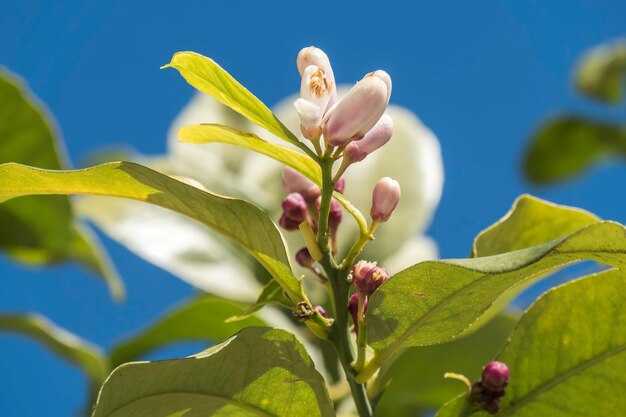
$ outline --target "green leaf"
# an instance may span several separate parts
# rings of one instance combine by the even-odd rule
[[[61,328],[39,314],[0,314],[0,331],[10,332],[23,335],[37,341],[60,357],[77,366],[86,373],[90,380],[97,385],[101,384],[110,370],[108,362],[100,348]]]
[[[510,366],[511,381],[501,402],[501,410],[497,416],[532,417],[589,417],[622,415],[626,407],[626,380],[623,373],[626,368],[626,311],[623,307],[623,295],[626,291],[626,271],[613,269],[572,282],[553,289],[540,298],[521,319],[515,331],[497,359]],[[489,415],[463,406],[466,401],[463,396],[450,402],[439,412],[438,417],[483,416]]]
[[[316,183],[321,184],[321,170],[319,165],[309,157],[295,151],[282,146],[270,143],[263,140],[253,133],[230,127],[217,124],[203,124],[184,127],[177,133],[182,142],[200,144],[216,142],[229,144],[245,148],[267,156],[295,169]]]
[[[473,242],[472,257],[489,256],[522,249],[541,244],[574,232],[583,227],[601,221],[598,217],[582,209],[559,205],[528,195],[522,195],[516,199],[511,209],[503,218],[480,233]]]
[[[610,103],[618,103],[623,99],[624,89],[624,78],[626,75],[626,40],[621,40],[611,44],[607,44],[594,48],[584,55],[577,67],[575,74],[575,79],[576,87],[584,94],[591,98]]]
[[[226,322],[233,322],[246,319],[261,309],[268,304],[276,304],[292,309],[293,307],[293,303],[286,296],[283,289],[276,281],[272,280],[265,285],[256,302],[247,309],[226,319]]]
[[[517,320],[507,315],[499,315],[478,331],[464,338],[440,345],[407,349],[384,373],[378,384],[383,387],[388,385],[376,407],[377,414],[383,416],[415,416],[425,411],[438,408],[455,395],[462,394],[466,389],[462,383],[442,377],[447,372],[454,372],[464,374],[474,381],[480,377],[482,366],[493,358],[500,350],[511,333]]]
[[[101,391],[92,417],[136,417],[140,416],[163,417],[172,415],[209,416],[334,416],[334,410],[321,376],[315,369],[304,348],[293,335],[282,330],[249,327],[217,346],[190,358],[164,361],[131,363],[120,366],[110,375]]]
[[[235,323],[226,323],[225,320],[244,311],[242,305],[211,295],[204,295],[188,301],[171,311],[144,330],[120,343],[113,348],[110,354],[112,366],[115,367],[123,363],[138,359],[150,351],[172,343],[192,340],[217,341],[225,339],[230,335],[248,326],[262,326],[266,324],[255,316]]]
[[[179,52],[174,54],[170,63],[161,68],[171,67],[177,69],[187,82],[197,89],[213,97],[223,104],[244,116],[252,122],[264,128],[278,137],[298,146],[302,145],[295,135],[284,126],[276,117],[271,110],[227,72],[211,59],[193,52]]]
[[[76,221],[69,198],[62,196],[36,196],[22,198],[0,206],[0,249],[18,261],[35,265],[48,265],[69,261],[78,262],[103,278],[116,298],[123,298],[124,294],[123,284],[98,240],[87,228]],[[67,165],[60,138],[55,125],[47,110],[28,89],[22,80],[0,67],[0,163],[9,162],[17,162],[50,169],[62,169]]]
[[[112,196],[142,201],[175,211],[198,221],[238,243],[262,264],[272,276],[294,300],[300,300],[300,282],[293,276],[282,237],[276,226],[259,208],[245,201],[231,198],[222,197],[199,189],[135,163],[123,162],[113,162],[82,170],[68,171],[44,170],[17,164],[0,164],[0,201],[25,195],[44,194],[80,194]]]
[[[500,298],[508,299],[525,286],[564,266],[583,260],[591,260],[619,267],[626,265],[626,231],[622,225],[611,222],[602,222],[589,225],[562,238],[529,248],[507,253],[479,258],[422,262],[397,274],[379,288],[371,298],[368,310],[368,342],[377,352],[377,362],[383,361],[400,348],[436,344],[449,340],[473,327],[480,317],[494,309],[503,307],[498,302]]]
[[[524,158],[523,168],[526,176],[532,183],[543,184],[569,179],[589,169],[595,164],[611,158],[624,158],[626,154],[626,131],[618,126],[610,123],[575,115],[565,115],[546,121],[533,136]]]

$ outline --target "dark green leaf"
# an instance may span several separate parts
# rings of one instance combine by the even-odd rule
[[[25,263],[37,265],[47,265],[68,261],[78,262],[105,279],[114,297],[121,298],[125,295],[123,285],[96,237],[75,220],[69,199],[64,196],[31,196],[12,201],[0,206],[0,249],[15,259]],[[15,162],[51,169],[63,169],[66,165],[65,157],[57,129],[46,109],[28,90],[24,83],[15,76],[0,67],[0,163]]]
[[[618,103],[623,99],[624,89],[624,79],[626,75],[626,40],[621,40],[610,44],[602,45],[593,49],[583,56],[579,64],[575,74],[576,87],[584,94],[591,98],[610,103]]]
[[[113,367],[139,358],[154,349],[178,342],[199,340],[206,341],[219,341],[248,326],[262,326],[266,324],[255,316],[235,323],[226,323],[225,320],[232,316],[243,312],[243,307],[239,304],[211,295],[204,295],[191,300],[174,309],[144,330],[115,346],[112,350],[110,356]]]
[[[244,330],[221,344],[190,358],[164,361],[131,363],[120,366],[111,374],[103,386],[92,417],[127,417],[206,416],[334,416],[334,411],[322,377],[315,369],[303,346],[290,333],[280,330],[250,327]]]
[[[524,160],[524,171],[528,179],[534,183],[541,184],[564,180],[575,176],[587,170],[597,163],[612,158],[623,158],[626,154],[626,131],[618,126],[608,123],[574,115],[565,115],[549,120],[541,125],[532,138]]]
[[[521,319],[511,338],[498,358],[510,367],[511,381],[501,402],[499,417],[577,417],[622,416],[626,407],[626,375],[626,311],[623,307],[623,295],[626,291],[626,272],[619,270],[609,270],[553,289],[540,298]],[[439,413],[437,417],[485,416],[489,415],[466,406],[466,397],[462,396],[448,403]]]

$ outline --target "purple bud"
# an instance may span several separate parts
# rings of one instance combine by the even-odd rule
[[[290,193],[296,192],[301,194],[307,202],[314,201],[321,193],[320,188],[310,180],[290,167],[284,167],[282,174],[282,179],[283,185],[287,192]]]
[[[286,213],[283,213],[280,218],[279,221],[279,225],[283,228],[288,231],[291,231],[298,230],[300,222],[294,220],[289,217],[288,217]]]
[[[348,305],[348,310],[353,320],[355,332],[358,336],[358,296],[357,292],[350,297]],[[363,314],[367,311],[368,300],[365,297],[364,304],[364,309]]]
[[[298,55],[296,63],[300,75],[303,76],[307,67],[313,65],[323,70],[326,79],[331,90],[331,96],[326,108],[321,109],[324,111],[336,102],[337,96],[334,74],[328,57],[321,49],[312,46],[301,49]]]
[[[328,314],[323,307],[318,305],[314,307],[314,310],[318,312],[321,316],[325,318],[329,318],[329,316]]]
[[[389,219],[392,213],[399,201],[401,193],[400,186],[398,182],[388,177],[384,177],[377,182],[374,188],[372,198],[371,216],[373,220],[380,223],[385,222]]]
[[[343,192],[345,189],[345,179],[346,178],[342,177],[335,183],[334,190],[337,191],[339,193],[343,193]]]
[[[323,132],[327,141],[334,146],[344,146],[354,140],[360,140],[378,121],[385,112],[391,93],[391,79],[385,71],[376,71],[367,75],[350,90],[345,96],[326,112],[323,122]]]
[[[481,382],[484,388],[490,391],[495,392],[501,391],[508,385],[510,373],[506,364],[498,361],[491,361],[483,369]]]
[[[303,196],[299,193],[289,193],[282,203],[283,213],[292,220],[298,222],[298,224],[305,220],[307,216],[307,210],[308,212],[307,204]]]
[[[314,260],[310,254],[309,250],[305,247],[304,247],[297,252],[295,256],[296,262],[301,266],[308,269],[313,268],[315,264]]]
[[[353,282],[358,292],[369,296],[373,294],[385,281],[389,279],[389,275],[385,269],[377,266],[376,262],[369,262],[362,260],[355,264],[352,270],[352,276]]]
[[[341,206],[335,199],[331,199],[330,205],[329,218],[328,223],[331,228],[336,228],[342,220],[342,213]]]
[[[393,133],[393,122],[390,116],[385,113],[379,120],[370,131],[367,132],[362,140],[350,142],[346,147],[343,154],[346,159],[351,163],[362,161],[365,157],[384,145],[389,141]]]
[[[489,398],[485,400],[485,401],[482,405],[483,410],[491,414],[497,414],[500,408],[499,400],[496,398]]]

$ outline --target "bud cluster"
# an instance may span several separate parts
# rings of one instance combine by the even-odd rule
[[[358,306],[359,298],[363,299],[363,310],[362,314],[365,315],[369,298],[383,283],[389,279],[389,274],[384,268],[377,266],[377,262],[370,262],[362,260],[354,265],[351,272],[352,281],[356,288],[357,292],[351,296],[348,305],[348,309],[354,322],[354,330],[358,336],[358,324],[359,320],[358,313]]]
[[[470,401],[476,403],[485,411],[491,414],[496,414],[500,408],[499,399],[505,395],[505,389],[509,382],[510,373],[506,364],[496,361],[492,361],[483,368],[481,380],[474,383],[471,387],[469,397]]]

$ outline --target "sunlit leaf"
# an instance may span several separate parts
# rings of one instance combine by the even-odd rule
[[[583,260],[591,260],[615,266],[626,266],[626,231],[622,225],[610,222],[600,222],[585,227],[560,239],[517,251],[479,258],[424,262],[409,268],[395,275],[378,289],[371,298],[368,311],[368,336],[370,345],[378,352],[378,360],[384,360],[399,348],[430,345],[450,340],[469,329],[478,319],[493,307],[502,307],[498,302],[501,297],[508,299],[521,288],[564,266]]]
[[[534,183],[541,184],[564,180],[575,176],[587,170],[597,163],[611,159],[622,158],[626,157],[626,130],[610,123],[574,115],[566,115],[549,120],[541,125],[532,138],[524,160],[524,171],[528,179]]]
[[[43,170],[17,164],[0,164],[0,201],[25,195],[48,194],[82,194],[111,196],[139,200],[175,211],[198,221],[238,243],[262,264],[294,300],[300,297],[300,284],[291,272],[288,257],[279,231],[269,218],[257,207],[242,200],[218,196],[164,175],[135,163],[116,162],[76,171],[61,171]]]
[[[163,347],[172,343],[191,341],[219,341],[248,326],[262,326],[266,324],[254,316],[235,323],[226,323],[225,320],[244,311],[244,306],[213,296],[208,295],[198,297],[187,302],[169,312],[147,328],[116,345],[110,353],[111,361],[113,367],[129,361],[136,360],[154,349]]]
[[[251,306],[245,310],[226,319],[226,321],[229,322],[242,320],[247,318],[263,308],[266,304],[277,304],[291,309],[293,307],[293,303],[287,298],[282,288],[276,281],[272,280],[266,284],[256,302]]]
[[[100,385],[108,373],[110,368],[107,360],[100,348],[59,327],[44,317],[37,314],[0,314],[0,331],[9,332],[22,335],[37,341],[54,353],[65,360],[79,367],[90,379],[95,385]]]
[[[177,52],[172,58],[171,62],[162,68],[172,67],[178,70],[187,82],[199,90],[212,96],[223,104],[241,114],[254,123],[264,128],[273,134],[293,144],[300,144],[299,140],[278,120],[271,110],[215,62],[211,59],[193,52]]]
[[[576,86],[581,92],[590,97],[599,100],[611,103],[618,103],[623,99],[624,89],[624,80],[626,76],[626,41],[622,40],[609,44],[602,45],[591,50],[584,56],[578,65],[575,75]]]
[[[63,196],[31,196],[12,201],[0,206],[0,249],[18,261],[35,265],[46,265],[70,261],[77,262],[105,279],[113,295],[118,298],[124,297],[123,285],[95,235],[75,220],[72,207],[68,198]],[[51,169],[62,169],[67,165],[62,144],[56,127],[47,110],[32,94],[21,80],[0,67],[0,163],[15,162]]]
[[[118,367],[109,377],[103,386],[92,417],[135,417],[140,416],[163,417],[174,415],[205,416],[335,416],[334,411],[322,377],[315,369],[303,346],[289,332],[264,328],[250,327],[217,346],[190,358],[164,361],[131,363]]]
[[[521,319],[515,331],[497,359],[506,363],[511,371],[511,381],[500,403],[501,409],[497,416],[526,417],[589,417],[622,415],[626,407],[626,398],[623,394],[626,389],[626,311],[623,307],[623,295],[626,291],[626,272],[619,270],[609,270],[553,289],[540,298]],[[468,405],[464,395],[445,405],[436,416],[440,417],[489,416]]]

